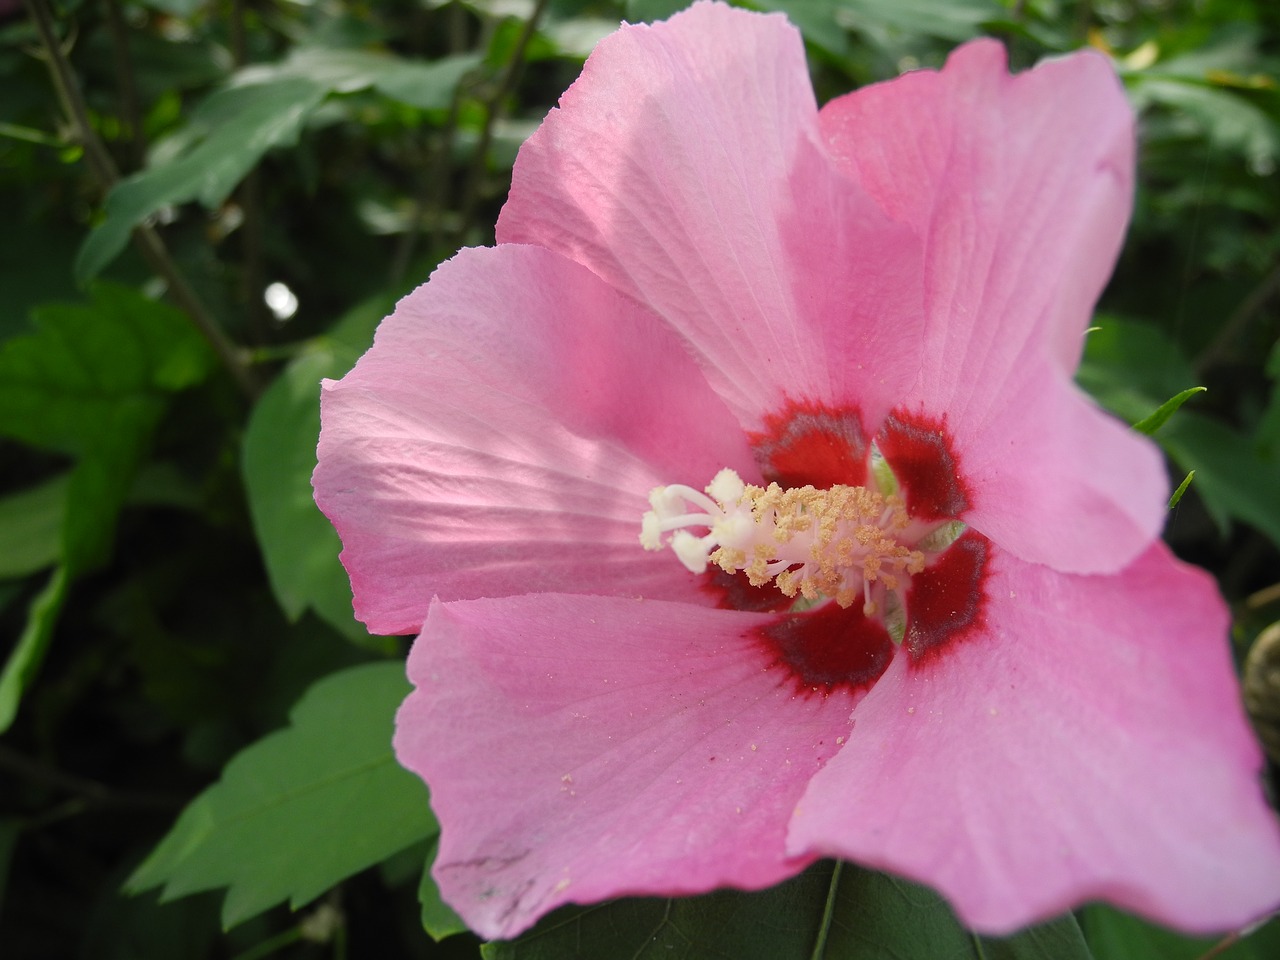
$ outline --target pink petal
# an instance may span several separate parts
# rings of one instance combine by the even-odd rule
[[[397,758],[431,784],[433,805],[443,827],[434,873],[444,898],[484,937],[511,937],[559,905],[631,894],[691,894],[724,885],[760,889],[795,874],[812,860],[784,854],[785,826],[804,787],[848,731],[852,694],[800,695],[768,662],[750,632],[777,621],[774,616],[661,602],[547,594],[435,605],[409,659],[409,675],[417,688],[397,715]]]
[[[648,553],[639,544],[640,521],[653,486],[678,480],[705,484],[725,465],[753,476],[752,457],[737,423],[669,330],[581,267],[537,247],[464,250],[410,296],[381,324],[374,345],[345,379],[324,384],[319,462],[314,479],[317,501],[341,534],[358,616],[377,633],[417,632],[434,594],[446,599],[550,590],[672,597],[705,603],[694,580],[668,552]]]
[[[920,361],[915,352],[921,318],[919,245],[911,231],[893,222],[831,166],[819,139],[816,108],[800,36],[785,20],[703,2],[657,26],[628,26],[599,43],[578,80],[519,153],[510,198],[496,227],[499,241],[542,244],[586,265],[616,288],[651,307],[690,341],[708,368],[708,377],[750,430],[785,397],[840,406],[856,401],[871,430],[914,379]]]
[[[1131,208],[1134,156],[1133,117],[1112,68],[1103,57],[1086,51],[1010,77],[1001,45],[979,40],[957,50],[940,73],[921,71],[835,99],[821,111],[821,128],[838,163],[894,217],[918,230],[925,242],[923,367],[907,406],[945,419],[966,468],[983,476],[979,512],[969,519],[997,542],[1025,559],[1072,572],[1112,572],[1144,550],[1160,529],[1166,482],[1160,461],[1151,445],[1131,438],[1084,405],[1068,382],[1079,358],[1094,304],[1114,265]],[[1036,490],[1045,488],[1052,507],[1036,508]]]
[[[911,667],[902,654],[855,710],[851,739],[815,778],[799,807],[788,841],[792,853],[842,856],[933,885],[949,899],[965,923],[983,932],[1004,933],[1094,899],[1103,899],[1190,932],[1237,928],[1280,903],[1280,829],[1259,788],[1261,757],[1241,712],[1226,640],[1228,617],[1208,575],[1173,560],[1164,545],[1155,545],[1119,576],[1064,576],[992,550],[986,632],[922,666]]]
[[[955,440],[962,451],[961,471],[973,507],[964,514],[965,521],[1020,558],[1070,573],[1113,573],[1128,564],[1157,537],[1167,515],[1168,483],[1162,456],[1156,445],[1100,409],[1058,370],[1044,363],[1017,372],[1005,382],[1001,405],[992,408],[966,438]]]
[[[1000,378],[1026,353],[1051,355],[1065,372],[1076,368],[1094,304],[1113,268],[1131,211],[1134,169],[1133,116],[1113,69],[1104,57],[1089,51],[1047,62],[1015,77],[1007,73],[1003,46],[985,39],[958,48],[942,72],[917,72],[840,97],[822,108],[821,129],[835,158],[894,218],[910,224],[926,239],[927,355],[921,383],[942,402],[958,390],[974,393],[974,374],[997,380],[982,392],[998,395]]]

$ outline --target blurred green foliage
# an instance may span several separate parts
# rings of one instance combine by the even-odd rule
[[[367,345],[378,317],[460,245],[489,243],[517,148],[576,75],[591,46],[620,22],[666,17],[681,0],[220,0],[0,0],[0,350],[0,613],[6,642],[0,688],[0,942],[5,958],[478,957],[480,947],[440,900],[428,873],[435,828],[420,785],[389,762],[390,717],[402,689],[403,639],[367,637],[352,617],[335,534],[310,502],[319,378],[341,375]],[[1140,116],[1140,185],[1131,236],[1089,343],[1079,381],[1104,405],[1155,436],[1179,479],[1195,470],[1166,533],[1179,553],[1214,570],[1235,609],[1240,654],[1280,610],[1280,10],[1273,0],[757,0],[756,8],[783,11],[803,30],[820,99],[943,60],[954,44],[983,33],[1003,38],[1017,67],[1088,43],[1112,55]],[[776,890],[674,901],[641,900],[559,912],[516,943],[485,946],[485,957],[639,956],[832,957],[968,957],[1273,957],[1278,924],[1236,941],[1191,941],[1098,906],[1002,941],[970,937],[932,894],[866,871],[823,863]],[[212,892],[165,903],[119,892],[129,886]]]

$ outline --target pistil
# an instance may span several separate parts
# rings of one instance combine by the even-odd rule
[[[662,550],[665,534],[674,553],[689,571],[702,574],[713,563],[728,573],[744,572],[752,586],[760,587],[772,581],[784,595],[813,602],[831,598],[847,609],[861,595],[866,616],[883,612],[876,598],[879,591],[897,592],[905,587],[905,578],[924,569],[925,554],[904,544],[904,535],[911,523],[901,498],[863,487],[839,485],[820,490],[813,487],[783,488],[774,482],[766,487],[744,484],[733,469],[722,469],[702,492],[683,485],[660,486],[650,493],[651,510],[644,514],[640,542],[647,550]],[[706,533],[697,536],[690,530],[704,529]]]

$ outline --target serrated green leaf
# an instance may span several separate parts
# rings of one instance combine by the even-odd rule
[[[104,283],[93,288],[91,304],[50,304],[33,311],[34,333],[9,339],[0,348],[0,435],[77,458],[65,482],[57,550],[61,563],[53,579],[33,603],[21,639],[10,655],[0,685],[0,732],[12,722],[20,698],[41,663],[72,579],[104,561],[111,551],[117,517],[167,401],[166,393],[196,383],[209,367],[208,349],[179,312],[124,287]]]
[[[60,475],[35,487],[0,499],[0,570],[0,578],[21,577],[53,565],[60,555],[62,530],[68,484],[68,475]]]
[[[308,607],[350,639],[365,642],[370,638],[366,629],[353,618],[350,584],[338,557],[341,545],[336,532],[314,503],[310,479],[316,463],[316,446],[320,429],[319,406],[320,380],[344,374],[371,342],[373,327],[392,305],[380,296],[352,310],[333,333],[314,342],[308,352],[291,362],[258,402],[250,418],[242,447],[242,469],[251,515],[273,592],[289,619],[297,620]]]
[[[438,849],[438,842],[433,842],[426,860],[419,886],[418,895],[421,908],[421,920],[424,930],[437,942],[451,936],[468,930],[465,922],[441,898],[439,890],[431,874]]]
[[[396,763],[391,747],[394,712],[410,689],[401,662],[382,662],[346,669],[314,683],[292,711],[290,726],[247,747],[228,763],[219,782],[194,799],[156,849],[128,880],[125,888],[134,893],[163,885],[162,900],[227,886],[222,917],[228,928],[285,900],[299,908],[345,878],[433,835],[438,830],[423,783]]]
[[[42,305],[31,313],[35,333],[9,339],[0,348],[0,434],[37,447],[77,456],[101,449],[112,442],[110,432],[130,420],[146,420],[151,398],[198,383],[210,367],[208,349],[180,312],[165,304],[149,299],[125,286],[103,283],[91,289],[91,303]]]
[[[978,938],[964,929],[941,897],[921,886],[852,865],[823,862],[773,889],[757,892],[721,891],[699,897],[676,899],[630,899],[589,907],[570,907],[557,911],[515,941],[487,944],[482,951],[487,960],[612,960],[616,957],[634,957],[638,960],[700,960],[707,957],[729,957],[740,960],[1078,960],[1091,958],[1079,927],[1070,915],[1005,938]]]
[[[1200,386],[1189,388],[1180,392],[1165,402],[1151,414],[1133,424],[1133,429],[1149,436],[1155,433],[1185,402],[1198,393],[1205,392],[1207,388]]]

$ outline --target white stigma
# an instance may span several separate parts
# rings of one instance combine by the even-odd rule
[[[843,607],[851,606],[860,593],[867,617],[881,611],[876,592],[900,590],[903,577],[923,570],[924,553],[905,547],[899,539],[910,523],[900,496],[885,496],[868,488],[838,485],[822,491],[811,486],[785,489],[774,483],[764,487],[745,484],[732,469],[721,469],[702,493],[685,485],[658,486],[649,495],[651,510],[643,515],[640,541],[646,550],[662,550],[664,534],[672,534],[667,542],[683,565],[693,573],[704,573],[712,563],[728,573],[745,572],[751,585],[759,587],[771,581],[788,597],[802,596],[811,601],[832,597]],[[689,528],[707,531],[696,536]]]

